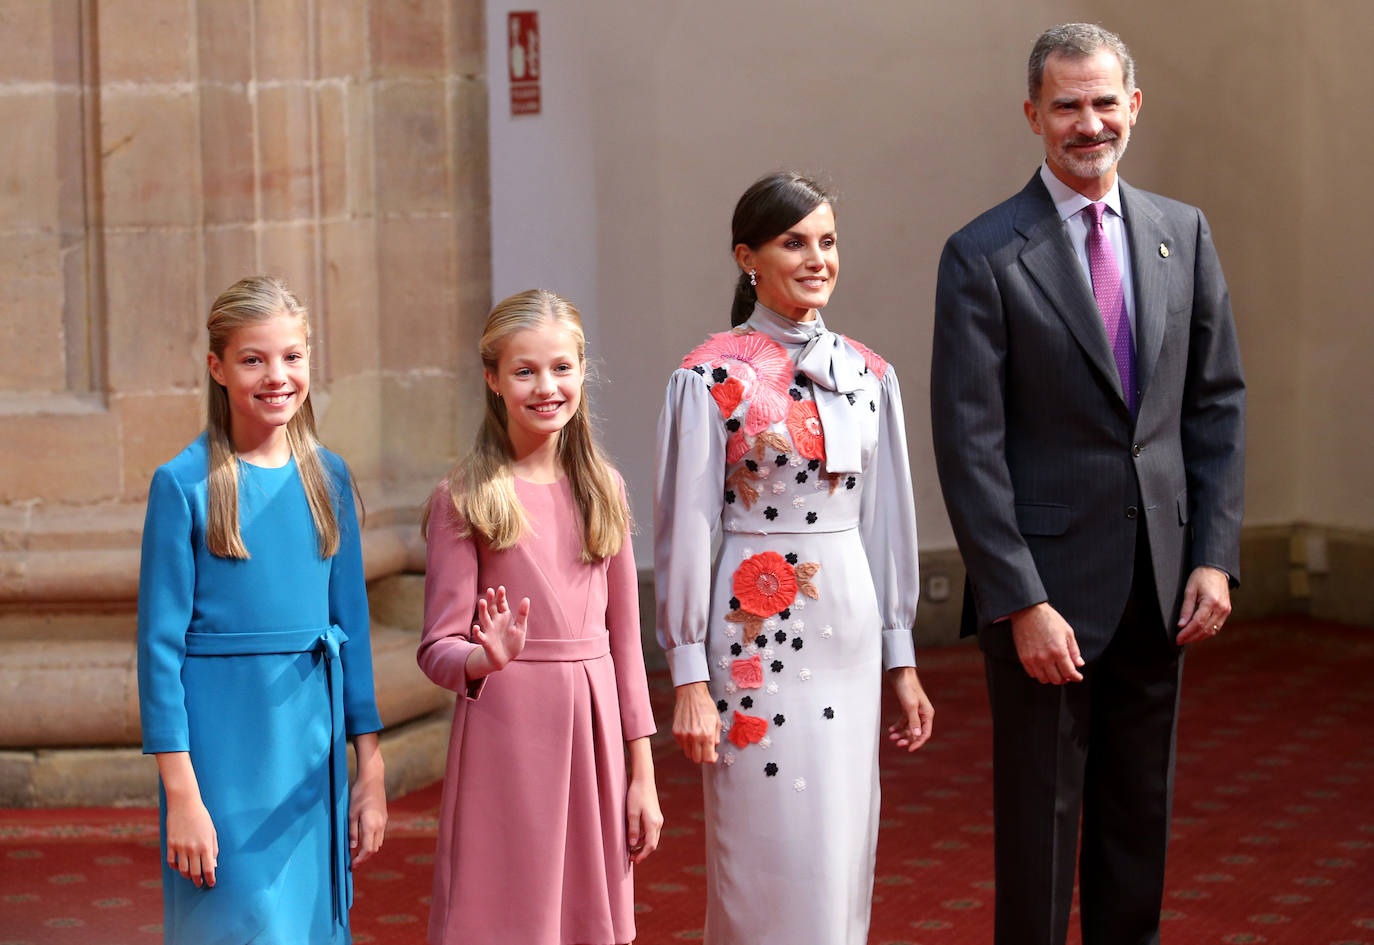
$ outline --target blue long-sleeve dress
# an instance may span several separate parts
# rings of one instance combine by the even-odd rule
[[[337,455],[322,450],[341,532],[339,552],[323,559],[296,462],[268,469],[240,461],[239,517],[248,560],[215,557],[206,546],[207,439],[203,434],[153,476],[143,537],[138,614],[139,689],[144,753],[189,751],[204,802],[217,832],[219,850],[215,888],[199,889],[166,864],[166,796],[161,795],[165,943],[208,945],[347,943],[352,887],[349,863],[346,737],[381,729],[374,693],[367,599],[357,522],[347,467]]]

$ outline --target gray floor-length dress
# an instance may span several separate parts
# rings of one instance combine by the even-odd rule
[[[879,710],[882,669],[915,664],[911,633],[919,592],[914,508],[899,387],[894,370],[866,347],[827,330],[822,319],[800,324],[759,306],[742,328],[714,335],[687,356],[670,381],[659,428],[655,521],[658,632],[676,685],[707,680],[725,727],[717,763],[704,767],[708,879],[706,945],[861,945],[867,941],[879,807]],[[724,529],[713,561],[713,533]]]

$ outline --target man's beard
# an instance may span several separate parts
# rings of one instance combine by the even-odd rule
[[[1095,179],[1106,175],[1119,161],[1126,151],[1129,140],[1129,130],[1116,137],[1105,132],[1094,137],[1079,136],[1065,141],[1060,148],[1061,161],[1068,170],[1081,179]],[[1080,155],[1070,149],[1075,146],[1099,142],[1106,141],[1110,143],[1108,150],[1093,156]]]

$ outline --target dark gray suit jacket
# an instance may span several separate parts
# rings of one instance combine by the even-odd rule
[[[1120,183],[1135,292],[1139,412],[1132,420],[1092,291],[1049,193],[1036,173],[1022,191],[951,236],[940,259],[932,363],[933,437],[941,485],[968,576],[963,633],[977,632],[986,652],[1014,658],[1009,623],[996,621],[1017,610],[1046,600],[1070,622],[1085,660],[1101,655],[1121,618],[1131,589],[1138,528],[1146,527],[1164,630],[1174,632],[1187,574],[1197,565],[1214,565],[1238,581],[1242,505],[1245,389],[1227,289],[1206,220],[1198,209]]]

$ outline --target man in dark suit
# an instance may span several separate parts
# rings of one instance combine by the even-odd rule
[[[932,371],[932,419],[939,476],[967,573],[963,632],[977,633],[984,656],[994,728],[996,942],[1060,945],[1067,935],[1081,813],[1080,916],[1084,945],[1157,943],[1173,782],[1174,741],[1183,645],[1217,634],[1230,612],[1230,589],[1237,581],[1243,477],[1244,386],[1228,294],[1206,220],[1198,209],[1130,187],[1115,174],[1142,102],[1129,52],[1117,36],[1090,24],[1069,24],[1045,32],[1032,50],[1025,115],[1045,145],[1045,162],[1023,190],[950,237],[939,264]]]

